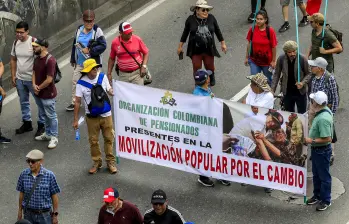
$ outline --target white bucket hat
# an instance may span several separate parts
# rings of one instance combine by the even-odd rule
[[[198,0],[195,5],[190,7],[190,11],[194,12],[197,7],[201,8],[205,8],[211,10],[215,7],[208,5],[207,1],[205,0]]]

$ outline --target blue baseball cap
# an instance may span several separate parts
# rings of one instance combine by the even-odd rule
[[[212,73],[212,71],[203,69],[198,69],[200,70],[197,70],[194,76],[194,77],[196,84],[200,85],[204,83]]]

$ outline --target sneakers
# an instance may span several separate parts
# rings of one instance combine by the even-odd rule
[[[58,143],[58,138],[53,136],[52,136],[49,143],[48,147],[49,149],[53,149],[57,147]]]
[[[15,130],[16,134],[24,134],[22,133],[33,131],[32,122],[33,121],[23,121],[23,122],[22,126],[18,129]]]
[[[286,31],[290,28],[290,25],[288,21],[286,21],[281,27],[279,30],[280,33],[282,33]]]
[[[209,178],[207,177],[201,177],[200,175],[200,179],[199,177],[198,182],[202,184],[203,186],[208,187],[213,187],[214,185],[213,181]]]
[[[45,132],[45,124],[39,123],[38,124],[38,128],[36,134],[35,132],[35,137],[37,137],[41,135]]]
[[[255,20],[255,13],[251,13],[248,17],[247,21],[248,19],[248,23],[253,23]]]
[[[309,20],[308,20],[307,16],[304,16],[302,20],[300,21],[299,26],[300,27],[304,27],[308,25],[309,24]]]
[[[99,162],[94,162],[93,166],[90,168],[89,173],[90,174],[95,174],[97,171],[98,173],[98,171],[102,166],[102,162],[101,161]]]
[[[329,207],[331,206],[331,203],[328,204],[324,202],[321,202],[317,205],[316,210],[319,211],[324,211]]]
[[[49,136],[45,133],[42,134],[42,135],[35,137],[35,140],[40,141],[50,141],[51,140],[51,136]]]
[[[6,144],[11,143],[11,139],[9,139],[3,136],[0,136],[0,143],[2,144]]]
[[[116,162],[108,162],[107,165],[108,168],[110,173],[113,174],[117,173],[117,169],[115,163]]]
[[[230,181],[223,180],[219,180],[222,185],[226,186],[230,186],[231,185]]]
[[[265,193],[272,193],[273,189],[269,188],[264,188]]]
[[[66,106],[66,111],[74,111],[74,104],[70,104],[67,108]]]
[[[320,200],[313,196],[313,197],[307,200],[306,203],[308,205],[313,205],[318,203],[319,201],[320,203]]]

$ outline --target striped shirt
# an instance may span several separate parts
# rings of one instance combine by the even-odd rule
[[[50,209],[52,206],[52,201],[51,196],[60,193],[60,189],[57,183],[54,173],[42,167],[41,166],[38,176],[34,177],[31,172],[30,168],[25,169],[20,175],[18,180],[17,187],[17,191],[24,193],[24,198],[22,202],[22,206],[27,208],[41,210]],[[41,179],[39,184],[38,184],[29,201],[28,205],[25,204],[25,200],[26,201],[36,180],[40,175],[45,175]]]
[[[154,210],[154,209],[147,210],[144,216],[144,224],[183,224],[186,222],[185,221],[180,212],[172,207],[171,206],[167,206],[167,208],[165,212],[161,215],[157,215]]]
[[[143,55],[144,55],[148,54],[149,50],[140,37],[136,35],[132,35],[129,41],[126,42],[122,40],[120,36],[119,36],[112,41],[110,56],[111,60],[112,58],[114,61],[117,56],[117,61],[120,71],[124,72],[133,71],[134,71],[140,68],[139,67],[132,57],[130,56],[121,44],[120,39],[124,45],[127,49],[135,58],[138,62],[140,64],[142,64],[143,60]]]

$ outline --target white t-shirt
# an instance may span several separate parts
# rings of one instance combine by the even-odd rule
[[[13,43],[12,45],[11,56],[13,56],[17,58],[17,67],[16,78],[17,78],[24,81],[32,81],[32,77],[34,60],[34,53],[32,45],[32,41],[36,39],[28,35],[28,39],[27,40],[23,42],[19,40],[17,42],[15,47]]]
[[[89,114],[88,105],[91,101],[91,89],[88,88],[79,84],[77,84],[76,87],[76,95],[77,97],[81,97],[81,101],[83,101],[85,105],[85,110],[86,114]],[[107,77],[105,74],[102,82],[102,86],[105,91],[110,91],[111,87]],[[87,75],[85,75],[80,79],[94,85],[97,83],[99,75],[97,75],[95,79],[91,80],[92,79],[89,79]],[[105,117],[111,116],[111,111],[108,112],[100,115],[100,116]]]
[[[258,94],[255,93],[250,89],[246,98],[246,104],[250,105],[264,108],[273,109],[274,105],[274,95],[270,92],[265,92]]]

